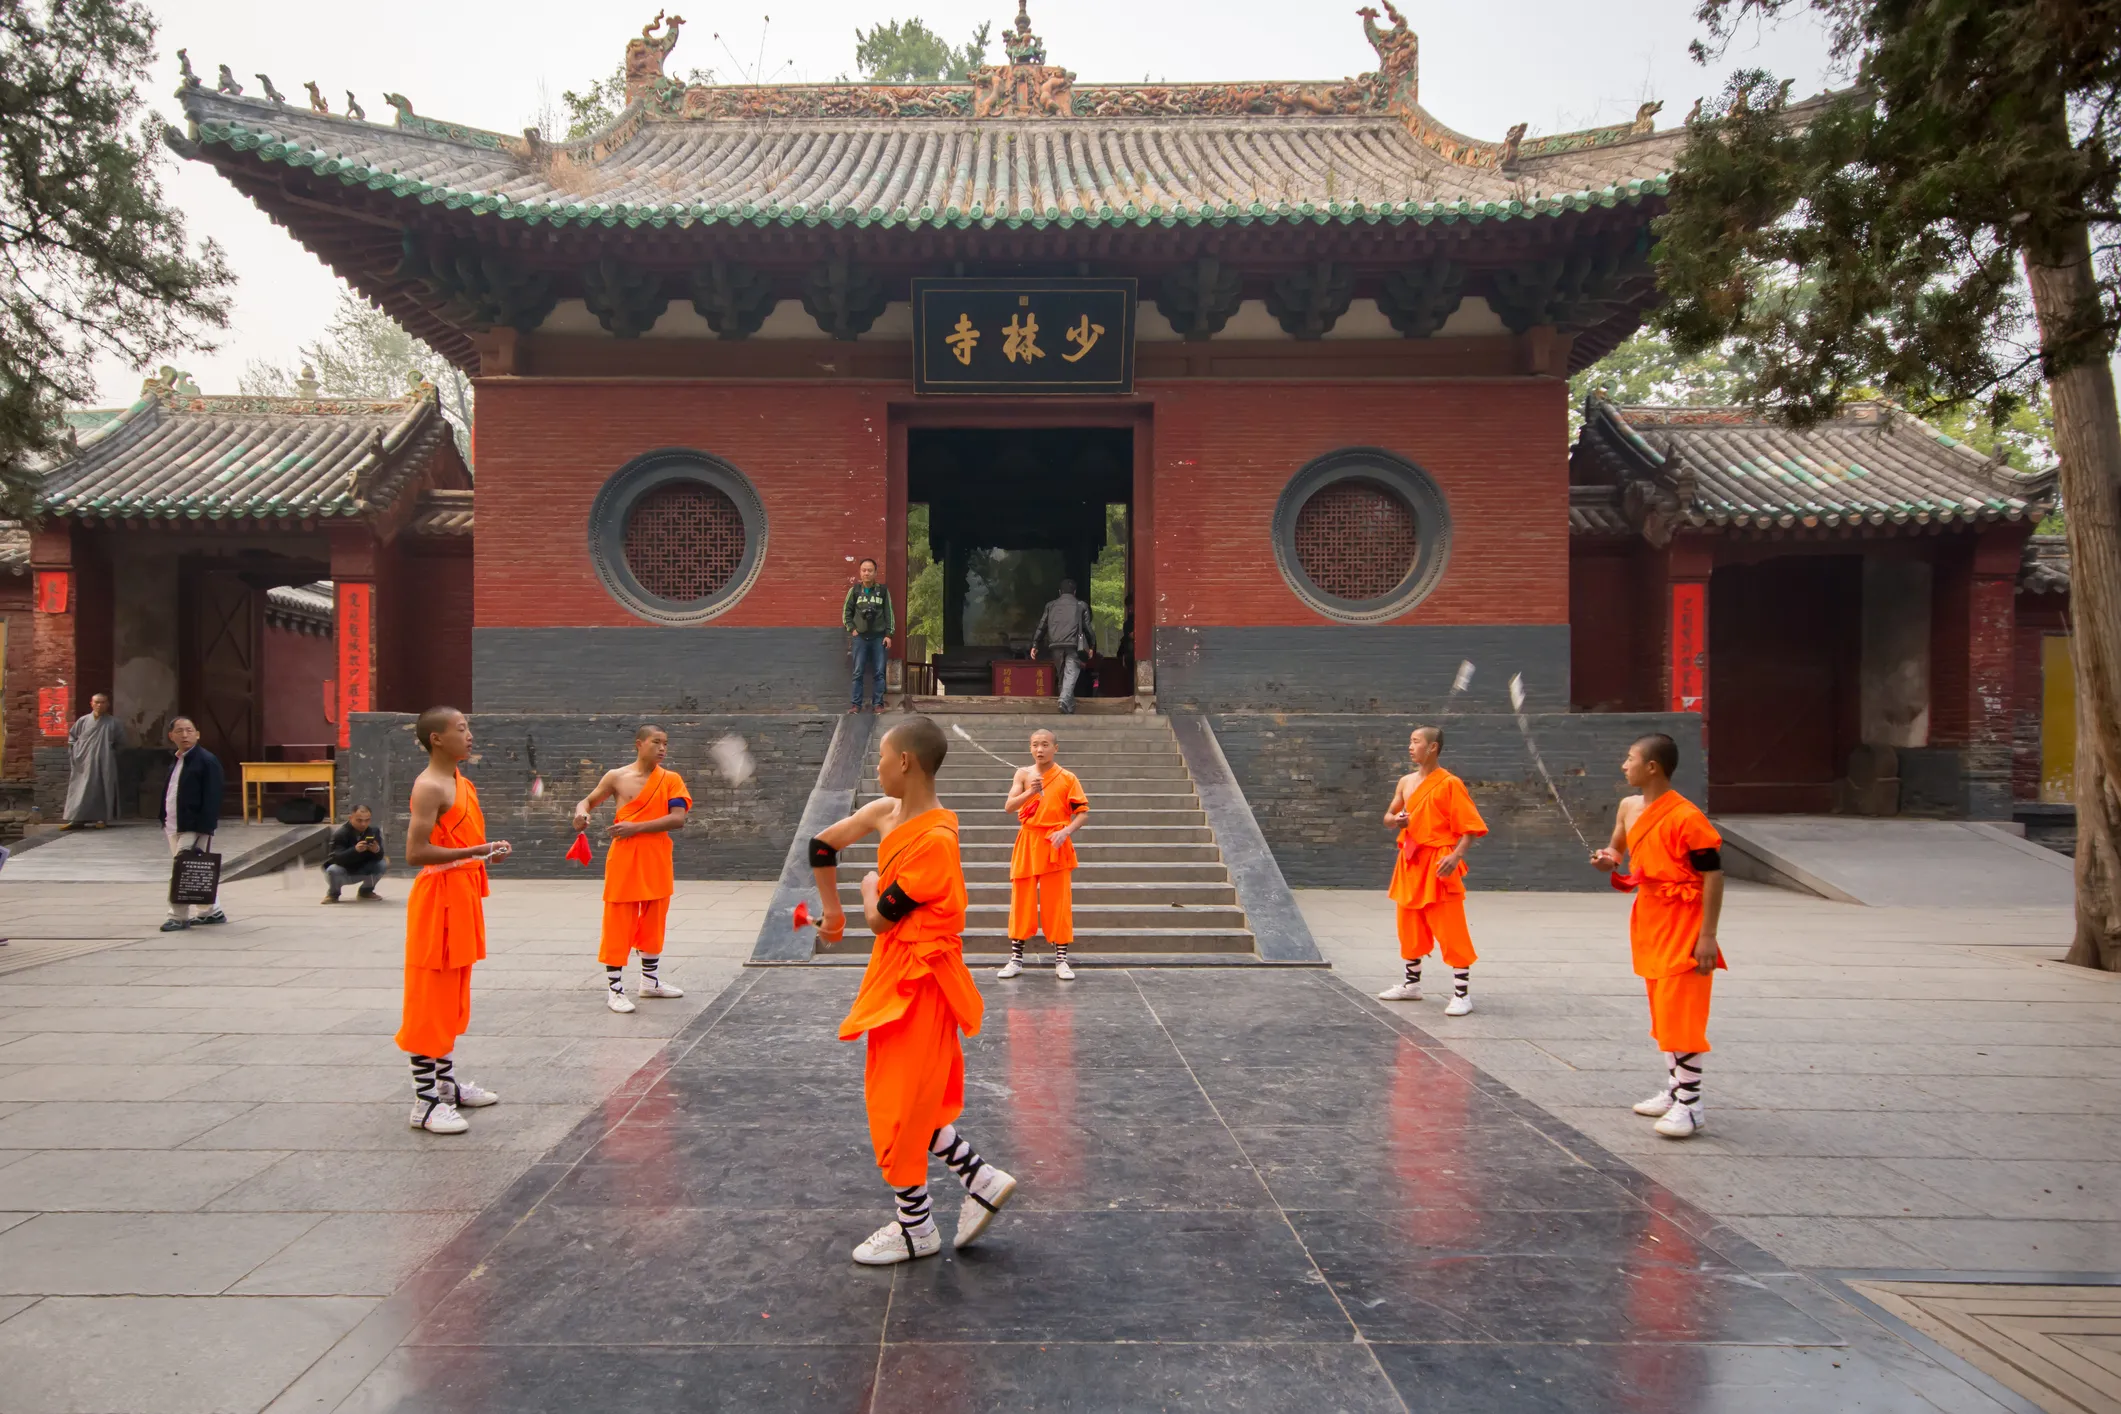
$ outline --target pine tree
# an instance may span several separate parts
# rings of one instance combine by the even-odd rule
[[[947,81],[965,82],[975,68],[985,65],[985,52],[990,40],[991,24],[980,24],[966,45],[956,49],[917,19],[880,23],[866,32],[856,28],[856,65],[865,78],[873,82],[904,83]]]
[[[1742,72],[1693,129],[1656,230],[1667,302],[1654,316],[1683,353],[1731,340],[1752,362],[1749,393],[1802,422],[1828,415],[1846,391],[1869,384],[1925,412],[1930,404],[1972,405],[2002,428],[2046,385],[2071,554],[2073,635],[2080,722],[2077,770],[2077,931],[2071,961],[2121,971],[2121,428],[2110,361],[2121,328],[2121,162],[2114,125],[2121,120],[2121,0],[1701,0],[1697,13],[1717,45],[1745,22],[1807,9],[1825,22],[1855,85],[1815,108],[1790,109],[1785,86],[1763,71]]]
[[[91,360],[96,353],[113,353],[142,368],[181,351],[204,348],[203,330],[226,326],[231,276],[221,252],[211,241],[193,247],[178,213],[166,204],[153,166],[160,148],[159,123],[151,116],[136,128],[139,89],[149,78],[156,28],[146,6],[122,0],[0,0],[0,509],[20,513],[29,493],[33,466],[61,452],[64,406],[92,399]]]

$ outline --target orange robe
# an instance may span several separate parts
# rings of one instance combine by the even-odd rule
[[[1439,879],[1435,868],[1463,836],[1483,836],[1489,832],[1460,778],[1438,766],[1394,798],[1396,808],[1409,816],[1400,832],[1389,896],[1398,906],[1397,927],[1403,960],[1422,958],[1440,944],[1444,962],[1453,969],[1470,967],[1477,959],[1467,925],[1464,907],[1466,865],[1462,859],[1450,874]]]
[[[1689,851],[1720,848],[1721,836],[1702,812],[1677,792],[1669,790],[1644,808],[1628,830],[1626,843],[1630,874],[1638,881],[1629,923],[1634,972],[1645,979],[1651,1016],[1651,1034],[1662,1051],[1705,1052],[1711,1050],[1706,1033],[1714,973],[1699,973],[1693,953],[1704,923],[1702,876],[1689,862]],[[1716,968],[1727,967],[1719,950]]]
[[[1047,838],[1089,805],[1078,777],[1057,765],[1043,779],[1041,791],[1019,809],[1020,828],[1011,857],[1011,898],[1008,931],[1010,939],[1025,940],[1038,931],[1051,944],[1072,944],[1072,873],[1079,861],[1071,838],[1054,847]]]
[[[954,812],[935,808],[899,825],[880,843],[878,872],[883,892],[897,886],[920,905],[878,936],[853,1006],[838,1031],[843,1041],[867,1034],[865,1098],[874,1151],[886,1182],[898,1189],[927,1181],[930,1137],[963,1111],[964,1065],[959,1033],[978,1034],[984,1002],[961,954],[967,902]]]
[[[632,951],[659,956],[664,948],[667,917],[674,888],[673,833],[666,831],[614,839],[607,850],[603,896],[605,903],[599,950],[599,962],[608,967],[622,967]],[[617,821],[650,821],[663,818],[678,804],[690,809],[689,790],[680,775],[658,766],[633,799],[618,805],[615,817]]]
[[[410,888],[406,909],[406,961],[402,1022],[395,1043],[407,1053],[441,1058],[450,1054],[469,1024],[471,1008],[470,992],[472,965],[486,956],[483,901],[490,889],[484,860],[468,860],[422,868]],[[428,841],[443,848],[461,848],[486,843],[483,815],[473,783],[458,772],[454,803],[439,816]]]

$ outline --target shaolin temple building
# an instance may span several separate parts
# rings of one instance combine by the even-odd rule
[[[1887,407],[1798,434],[1725,410],[1627,408],[1594,399],[1573,447],[1567,379],[1632,334],[1655,295],[1650,232],[1686,134],[1646,103],[1632,122],[1559,135],[1469,138],[1420,105],[1418,38],[1392,5],[1360,13],[1377,67],[1343,81],[1096,85],[1050,59],[1021,7],[1000,62],[963,83],[689,87],[664,73],[682,21],[659,19],[626,45],[627,107],[608,128],[575,142],[486,131],[428,116],[394,93],[386,121],[188,80],[174,149],[214,168],[348,283],[475,378],[475,514],[422,533],[460,482],[450,465],[392,470],[394,492],[325,525],[325,511],[244,504],[245,473],[188,523],[202,555],[230,553],[238,520],[271,521],[301,563],[269,581],[334,580],[341,749],[385,751],[425,693],[468,691],[484,748],[488,810],[559,837],[531,783],[617,760],[639,716],[669,721],[693,763],[725,731],[750,741],[759,774],[726,790],[690,868],[774,872],[849,693],[841,604],[858,559],[876,556],[898,607],[893,707],[992,694],[1063,574],[1096,588],[1097,703],[1203,716],[1293,883],[1382,879],[1380,810],[1413,720],[1447,714],[1450,762],[1477,784],[1497,834],[1481,850],[1481,883],[1551,887],[1582,855],[1529,766],[1507,685],[1521,675],[1528,722],[1579,816],[1604,817],[1628,740],[1668,729],[1690,753],[1681,782],[1723,809],[2009,814],[2017,733],[2043,692],[2022,661],[2048,625],[2022,583],[2028,537],[2054,499],[2049,480],[2014,474]],[[103,563],[127,524],[79,500],[36,542],[39,570]],[[469,612],[444,569],[470,529]],[[404,777],[360,773],[388,808],[401,808]],[[76,684],[109,652],[39,666]],[[910,591],[940,607],[909,624]],[[110,599],[82,581],[82,612]]]

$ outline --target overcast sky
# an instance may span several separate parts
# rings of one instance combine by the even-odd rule
[[[187,47],[195,69],[209,85],[223,62],[253,94],[261,70],[296,103],[313,78],[339,112],[350,88],[372,119],[391,120],[384,92],[406,94],[417,112],[510,133],[535,123],[542,105],[615,70],[629,38],[655,11],[545,0],[386,6],[214,0],[159,0],[161,57],[148,103],[176,123],[177,47]],[[1416,2],[1402,7],[1421,39],[1421,101],[1444,124],[1495,141],[1516,121],[1541,134],[1625,120],[1649,97],[1665,101],[1660,126],[1679,122],[1696,97],[1715,91],[1733,67],[1761,66],[1793,80],[1800,96],[1829,84],[1823,37],[1803,20],[1742,37],[1720,64],[1704,70],[1689,58],[1694,0],[1500,0],[1442,5]],[[1034,0],[1031,16],[1051,58],[1089,81],[1333,79],[1375,66],[1351,0]],[[165,159],[166,189],[198,235],[221,243],[239,277],[232,324],[214,352],[181,359],[206,392],[232,392],[250,359],[285,362],[324,325],[342,286],[328,270],[205,166]],[[692,12],[669,66],[674,73],[711,67],[719,80],[822,81],[853,72],[854,30],[884,19],[918,17],[957,43],[984,19],[998,33],[1014,20],[1009,0],[805,0],[784,10],[772,0],[710,6],[674,0]],[[107,359],[97,365],[100,400],[119,405],[136,397],[141,373]]]

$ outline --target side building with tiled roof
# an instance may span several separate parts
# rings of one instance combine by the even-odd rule
[[[167,369],[129,406],[110,415],[70,419],[71,446],[40,474],[25,551],[38,610],[21,701],[9,671],[7,777],[35,774],[39,803],[50,816],[64,782],[66,729],[95,692],[109,692],[129,745],[122,808],[132,810],[154,770],[171,716],[190,715],[235,782],[243,760],[327,758],[343,745],[351,713],[467,695],[471,568],[467,537],[421,530],[432,497],[470,498],[471,476],[431,387],[394,400],[206,395]],[[431,614],[444,624],[438,634],[422,627]]]
[[[1572,685],[1580,710],[1687,704],[1702,712],[1710,745],[1709,804],[1720,811],[1909,812],[2008,818],[2015,800],[2039,794],[2021,766],[2028,748],[2038,759],[2037,708],[2045,684],[2022,671],[2023,649],[2047,631],[2037,599],[2052,596],[2026,565],[2028,539],[2055,506],[2055,473],[2023,474],[1883,402],[1853,402],[1817,425],[1799,428],[1744,408],[1623,406],[1593,393],[1571,458]],[[2030,748],[2025,741],[2029,691],[2035,720]]]

